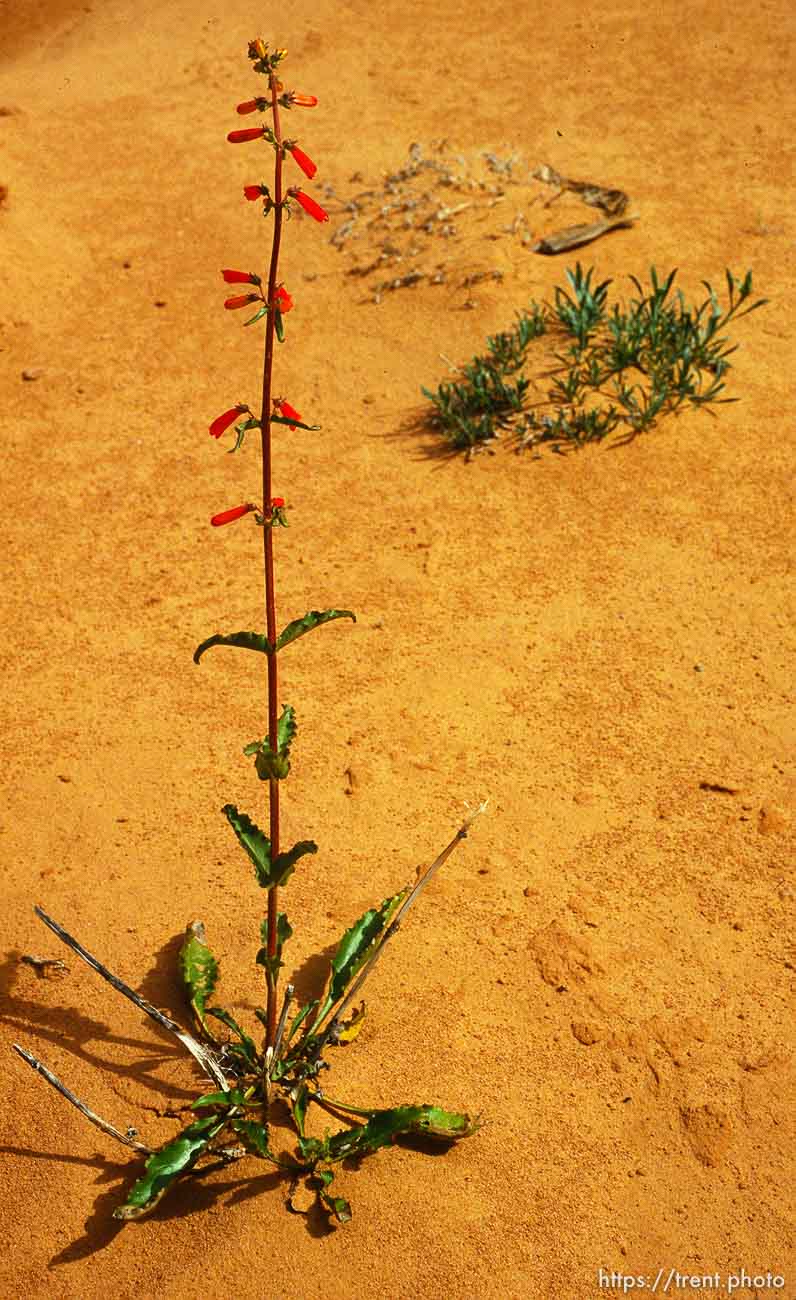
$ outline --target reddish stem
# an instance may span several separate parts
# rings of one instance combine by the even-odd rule
[[[272,308],[266,318],[261,421],[262,451],[262,487],[265,524],[263,529],[265,593],[266,635],[273,646],[276,640],[276,625],[273,550],[273,528],[270,524],[272,492],[272,465],[270,421],[272,406],[272,374],[275,328],[275,314]],[[282,152],[276,76],[272,70],[269,77],[275,146],[274,203],[274,226],[267,295],[268,304],[273,304],[276,292],[282,221]],[[268,730],[269,745],[274,753],[277,749],[278,697],[277,655],[267,654]],[[269,782],[269,833],[272,861],[279,852],[279,782],[272,778]],[[277,889],[274,885],[268,892],[267,933],[267,950],[269,958],[275,960],[277,952],[277,924],[278,908]],[[277,1016],[276,976],[267,978],[266,1035],[266,1048],[274,1046]]]

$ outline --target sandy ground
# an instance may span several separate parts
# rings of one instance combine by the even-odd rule
[[[285,955],[305,990],[322,971],[321,955],[358,913],[400,886],[454,833],[468,801],[491,803],[374,975],[367,1028],[335,1064],[335,1091],[364,1106],[423,1100],[484,1113],[484,1130],[440,1158],[399,1146],[338,1177],[355,1219],[338,1230],[285,1212],[283,1184],[252,1160],[180,1186],[147,1221],[121,1228],[109,1215],[135,1177],[136,1158],[93,1129],[4,1047],[1,1175],[6,1205],[1,1294],[71,1300],[200,1294],[220,1300],[349,1300],[353,1297],[590,1300],[674,1269],[725,1296],[730,1274],[759,1277],[734,1295],[796,1295],[789,1210],[794,1137],[788,1012],[791,824],[788,567],[794,252],[788,5],[622,4],[296,2],[265,14],[241,4],[107,0],[102,6],[17,0],[2,12],[0,83],[2,294],[4,717],[2,1036],[34,1050],[102,1115],[164,1142],[201,1086],[188,1061],[75,959],[63,977],[40,978],[20,955],[67,956],[31,912],[37,901],[156,1004],[180,1012],[171,969],[185,922],[201,915],[222,965],[225,998],[249,1024],[260,985],[252,963],[262,900],[218,808],[260,798],[239,748],[261,730],[263,682],[252,656],[219,650],[194,668],[193,647],[212,631],[259,626],[261,601],[256,528],[209,529],[209,516],[257,490],[255,446],[231,458],[207,437],[208,421],[239,397],[256,402],[260,342],[223,310],[219,267],[263,263],[266,236],[241,192],[253,158],[225,144],[236,102],[257,91],[244,49],[257,33],[290,47],[290,83],[322,103],[290,124],[339,198],[403,165],[410,145],[446,138],[472,161],[493,150],[628,190],[641,220],[579,254],[624,292],[628,274],[678,266],[685,291],[749,268],[771,305],[737,326],[732,406],[675,420],[625,446],[533,461],[502,447],[469,463],[437,457],[431,434],[407,434],[424,384],[435,386],[532,297],[548,298],[575,257],[541,258],[496,230],[519,214],[514,197],[466,243],[445,245],[452,278],[367,299],[344,251],[307,220],[288,227],[282,273],[297,302],[276,374],[279,386],[322,430],[279,436],[275,489],[292,502],[291,531],[279,535],[278,602],[281,622],[325,605],[355,609],[359,622],[322,628],[282,660],[283,689],[301,723],[285,805],[285,838],[315,837],[321,849],[283,896],[297,934]],[[500,269],[463,300],[454,276],[460,266]]]

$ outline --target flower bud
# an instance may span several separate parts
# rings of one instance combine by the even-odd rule
[[[286,147],[297,164],[308,178],[312,179],[315,175],[317,171],[317,166],[296,144],[286,144]]]
[[[280,399],[274,399],[274,405],[282,416],[287,419],[293,419],[300,422],[302,418],[300,414],[291,404],[284,400]],[[291,423],[290,428],[294,432],[297,426]]]
[[[257,285],[261,283],[260,277],[253,273],[239,271],[237,270],[226,269],[221,271],[225,283],[249,283]]]
[[[211,525],[215,527],[222,526],[238,519],[256,510],[256,505],[249,503],[226,510],[215,515],[211,519]]]
[[[251,141],[258,138],[262,138],[265,133],[261,126],[256,128],[248,128],[229,132],[226,138],[228,142],[235,143],[239,143]]]
[[[229,310],[233,310],[241,308],[253,302],[260,300],[258,294],[250,294],[246,295],[239,295],[231,297],[225,300],[224,305],[225,309]]]
[[[319,222],[323,222],[329,220],[328,214],[316,201],[306,194],[300,189],[294,187],[288,190],[288,195],[296,199],[305,212]]]
[[[263,98],[259,97],[248,101],[242,102],[235,107],[238,114],[242,115],[254,112],[258,110],[263,111],[267,106],[267,101]]]
[[[243,404],[239,404],[231,408],[215,419],[209,428],[210,435],[218,439],[232,423],[233,424],[240,414],[247,412],[249,408]]]

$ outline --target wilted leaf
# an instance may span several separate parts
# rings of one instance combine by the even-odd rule
[[[279,635],[276,642],[276,651],[280,650],[286,645],[302,636],[314,628],[326,622],[344,617],[356,622],[356,617],[352,612],[343,610],[326,610],[324,611],[310,611],[301,618],[290,622]]]
[[[124,1204],[113,1211],[114,1218],[125,1220],[137,1218],[152,1210],[175,1180],[194,1166],[211,1141],[224,1127],[226,1120],[215,1116],[208,1116],[194,1122],[188,1126],[174,1139],[167,1143],[146,1160],[146,1174],[134,1184]]]
[[[245,631],[232,634],[216,634],[208,638],[199,645],[195,651],[193,657],[194,662],[198,664],[205,651],[215,645],[225,645],[252,650],[267,654],[273,654],[273,648],[267,637],[258,633]]]
[[[348,1020],[339,1025],[336,1030],[331,1036],[331,1041],[341,1045],[345,1045],[355,1040],[358,1036],[362,1027],[366,1013],[366,1007],[364,1001]]]
[[[201,921],[194,921],[187,926],[185,940],[180,950],[178,961],[179,972],[187,991],[190,1005],[201,1028],[210,1039],[216,1041],[206,1022],[205,1013],[206,1004],[215,989],[218,976],[218,965],[206,943],[204,926]]]

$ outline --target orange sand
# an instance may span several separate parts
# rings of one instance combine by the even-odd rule
[[[2,1181],[8,1206],[0,1294],[56,1300],[205,1296],[213,1300],[587,1300],[608,1294],[598,1270],[653,1278],[660,1267],[700,1276],[774,1272],[788,1284],[756,1295],[796,1295],[788,1209],[794,1141],[788,1026],[791,813],[788,572],[794,224],[787,192],[793,154],[784,108],[793,99],[789,6],[507,4],[304,3],[266,12],[243,4],[15,2],[3,15],[0,78],[3,451],[5,766]],[[262,664],[221,649],[194,668],[191,651],[210,632],[258,626],[262,609],[255,528],[210,531],[208,517],[256,490],[255,447],[229,458],[206,436],[208,421],[236,399],[257,402],[259,338],[221,310],[220,267],[262,263],[265,235],[239,187],[254,179],[251,154],[225,145],[237,102],[255,91],[245,41],[258,33],[290,48],[290,83],[322,99],[294,128],[338,195],[403,164],[410,143],[446,139],[473,158],[490,149],[628,190],[641,220],[578,254],[626,291],[628,274],[678,265],[686,293],[750,267],[771,305],[737,326],[731,406],[681,417],[621,448],[532,461],[502,448],[469,464],[435,457],[433,437],[402,434],[429,386],[470,357],[532,297],[549,297],[574,257],[544,258],[489,235],[518,214],[512,204],[466,248],[467,265],[499,266],[504,278],[477,284],[470,311],[448,287],[423,283],[370,302],[323,230],[306,221],[288,226],[282,273],[296,300],[277,385],[322,431],[279,435],[275,489],[292,503],[291,530],[279,536],[279,619],[336,604],[360,618],[317,631],[282,660],[282,689],[301,725],[285,801],[285,839],[315,837],[322,851],[299,868],[283,897],[297,933],[285,955],[305,992],[325,969],[318,957],[365,907],[396,889],[445,844],[471,803],[491,803],[374,974],[363,1035],[334,1061],[335,1093],[363,1106],[425,1100],[485,1114],[482,1133],[437,1159],[401,1146],[338,1176],[355,1220],[336,1231],[285,1212],[283,1184],[254,1159],[181,1185],[147,1221],[123,1227],[109,1217],[139,1166],[29,1072],[6,1045],[21,1041],[108,1119],[164,1142],[200,1086],[190,1062],[58,944],[31,913],[37,901],[156,1004],[179,1011],[171,970],[185,922],[201,915],[223,967],[222,993],[248,1024],[260,984],[253,963],[262,899],[218,809],[230,800],[253,812],[259,795],[239,749],[262,729]],[[19,956],[67,956],[69,975],[41,979]]]

